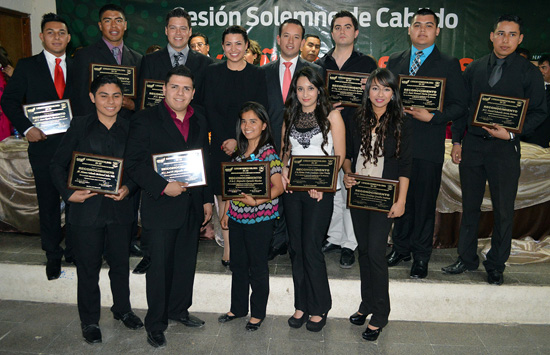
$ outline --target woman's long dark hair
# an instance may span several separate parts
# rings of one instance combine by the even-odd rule
[[[397,78],[392,72],[384,68],[379,68],[371,73],[367,81],[362,100],[362,105],[356,110],[355,119],[357,125],[360,130],[362,143],[360,152],[365,158],[364,164],[369,161],[375,164],[378,162],[378,152],[385,153],[384,146],[384,142],[391,128],[394,127],[394,135],[397,143],[396,152],[396,156],[399,157],[403,120],[404,116]],[[370,89],[375,80],[380,85],[390,87],[393,92],[391,99],[387,105],[385,113],[377,119],[376,115],[373,110],[369,95]],[[377,138],[374,146],[374,150],[371,149],[372,139],[372,129],[375,127]]]
[[[328,135],[330,131],[330,123],[328,119],[328,115],[332,109],[330,102],[328,93],[325,87],[322,79],[315,69],[307,66],[297,72],[292,79],[285,105],[286,109],[284,114],[285,132],[282,151],[282,155],[286,154],[290,146],[290,133],[291,127],[295,125],[302,111],[301,104],[297,96],[297,82],[300,77],[306,77],[319,91],[315,112],[315,116],[322,133],[323,139],[321,149],[327,156],[329,153],[325,151],[324,147],[328,142]]]
[[[241,118],[244,113],[251,111],[259,118],[261,122],[266,124],[266,128],[262,132],[257,146],[252,154],[258,155],[259,149],[268,144],[274,146],[268,114],[264,106],[259,103],[251,101],[248,101],[243,104],[239,113],[239,119],[237,122],[237,135],[236,133],[237,141],[237,150],[233,156],[237,156],[246,153],[249,144],[248,140],[241,130]]]

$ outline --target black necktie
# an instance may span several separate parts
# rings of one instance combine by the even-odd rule
[[[496,65],[494,66],[489,79],[488,82],[491,87],[492,87],[497,84],[500,79],[501,79],[502,73],[502,65],[504,64],[505,60],[506,59],[496,59]]]

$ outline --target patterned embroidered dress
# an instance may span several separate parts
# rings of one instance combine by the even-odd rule
[[[258,205],[259,206],[250,206],[241,202],[231,201],[229,208],[227,212],[228,216],[238,223],[249,224],[259,223],[265,221],[271,220],[279,217],[278,207],[279,199],[278,197],[274,199]],[[282,174],[282,163],[275,150],[271,144],[267,144],[258,151],[257,160],[264,161],[270,161],[270,172],[271,176],[278,173]],[[242,155],[240,155],[233,160],[237,162],[242,162],[248,159]]]

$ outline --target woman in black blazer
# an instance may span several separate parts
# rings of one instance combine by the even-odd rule
[[[390,309],[388,286],[388,268],[385,256],[387,239],[394,218],[399,217],[404,213],[412,159],[410,142],[411,124],[404,114],[398,87],[398,78],[388,70],[380,68],[371,73],[367,82],[361,106],[357,110],[355,120],[348,126],[346,157],[343,167],[345,175],[344,182],[348,189],[357,182],[349,174],[353,173],[394,180],[399,180],[399,191],[397,199],[388,213],[367,210],[351,209],[351,214],[358,245],[362,301],[358,311],[350,317],[350,323],[363,326],[368,315],[372,314],[368,327],[362,335],[365,340],[374,341],[388,321]]]

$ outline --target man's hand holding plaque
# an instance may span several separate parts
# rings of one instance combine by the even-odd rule
[[[202,149],[191,150],[169,153],[152,155],[154,170],[168,182],[179,182],[179,184],[184,192],[186,188],[191,187],[203,186],[207,184],[205,171],[203,154]],[[185,182],[185,185],[180,184]]]
[[[68,188],[82,191],[74,194],[73,200],[79,197],[84,199],[72,202],[81,202],[90,197],[89,194],[93,192],[104,194],[120,195],[123,166],[123,159],[78,152],[73,152],[73,155],[69,171]]]
[[[509,139],[509,135],[505,136],[500,128],[504,129],[508,132],[517,133],[521,133],[528,107],[529,99],[518,98],[482,93],[479,98],[476,110],[473,119],[472,125],[483,127],[493,136],[502,139]]]
[[[66,132],[70,125],[72,118],[72,112],[70,103],[68,99],[59,100],[26,105],[23,105],[23,110],[26,116],[34,126],[27,134],[27,137],[30,142],[35,142],[43,140],[49,135],[57,134]]]
[[[428,111],[442,111],[443,105],[446,81],[446,78],[439,78],[416,76],[408,76],[400,75],[399,79],[400,95],[402,99],[403,105],[406,109],[414,110],[414,108],[426,109]]]

